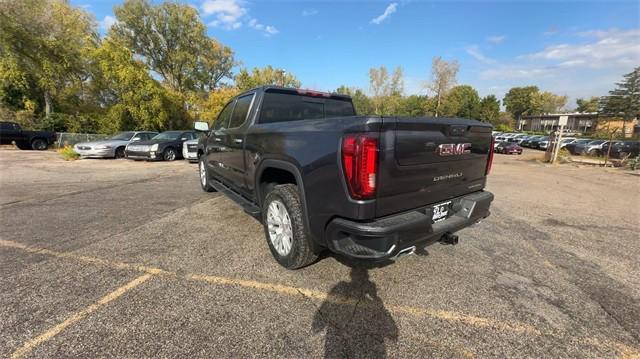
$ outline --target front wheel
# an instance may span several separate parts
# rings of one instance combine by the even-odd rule
[[[42,151],[46,150],[48,146],[47,142],[43,139],[37,138],[39,139],[34,139],[31,144],[32,149],[35,150]]]
[[[115,151],[115,158],[117,159],[121,158],[125,158],[125,147],[118,147]]]
[[[309,265],[318,258],[317,254],[313,252],[311,240],[304,225],[303,216],[303,211],[297,186],[290,184],[276,185],[267,195],[263,204],[262,213],[266,238],[272,254],[278,263],[288,269],[297,269]]]
[[[206,192],[213,192],[216,190],[210,185],[209,181],[208,172],[206,168],[206,166],[204,162],[204,159],[200,159],[199,164],[199,172],[201,188]]]
[[[166,161],[172,161],[176,159],[176,153],[174,148],[170,147],[169,147],[165,149],[163,153],[163,159]]]

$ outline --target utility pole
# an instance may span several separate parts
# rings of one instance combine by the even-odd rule
[[[551,162],[552,164],[556,162],[559,153],[564,127],[568,122],[568,117],[569,116],[565,115],[559,117],[559,121],[558,123],[560,127],[558,135],[556,136],[554,149],[552,158]]]

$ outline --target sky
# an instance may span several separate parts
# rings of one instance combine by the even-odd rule
[[[261,1],[234,0],[184,0],[197,8],[210,36],[232,48],[244,67],[271,65],[295,74],[301,81],[303,87],[330,92],[341,85],[356,86],[368,91],[368,69],[383,65],[390,69],[400,65],[405,72],[405,94],[429,94],[425,84],[430,80],[431,59],[436,56],[459,61],[458,83],[474,86],[481,95],[495,94],[501,99],[506,91],[513,86],[537,85],[540,89],[569,96],[572,106],[576,98],[605,95],[624,75],[640,65],[640,1],[539,1],[535,2],[509,1]],[[103,36],[115,21],[112,8],[123,0],[72,0],[73,5],[81,6],[94,15]]]

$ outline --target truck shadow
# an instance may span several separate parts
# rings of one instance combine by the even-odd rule
[[[398,338],[398,328],[390,312],[386,309],[382,300],[378,297],[376,285],[369,278],[369,267],[361,265],[351,266],[350,281],[341,281],[332,288],[328,296],[319,307],[312,322],[312,333],[318,333],[325,330],[324,358],[385,358],[387,354],[386,342],[390,340],[395,342]]]

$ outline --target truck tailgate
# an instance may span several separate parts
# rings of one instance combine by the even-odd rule
[[[438,118],[392,118],[384,117],[380,140],[380,150],[376,215],[383,216],[437,203],[482,189],[485,185],[487,161],[491,144],[491,126],[473,120]]]

